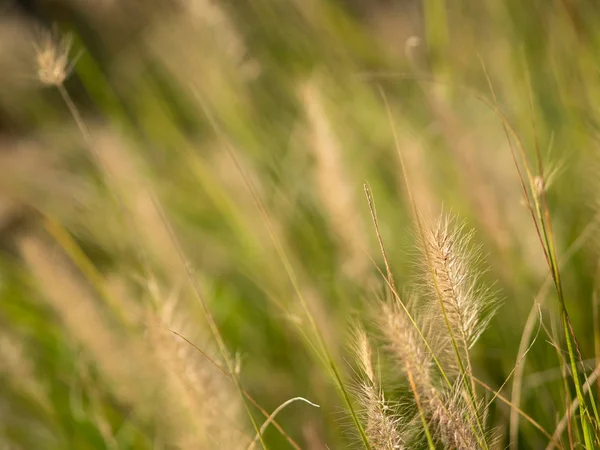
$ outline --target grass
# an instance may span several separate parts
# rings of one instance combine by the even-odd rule
[[[468,5],[426,0],[416,6],[334,1],[276,2],[261,0],[249,3],[199,1],[185,5],[70,6],[65,9],[52,33],[41,31],[9,10],[0,23],[0,63],[12,69],[0,76],[0,356],[0,448],[155,449],[189,448],[548,449],[600,448],[599,381],[597,190],[598,10],[591,2],[546,4],[485,1]]]

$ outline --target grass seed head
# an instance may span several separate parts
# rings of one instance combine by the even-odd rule
[[[37,78],[44,86],[57,86],[62,85],[71,72],[73,65],[69,63],[69,56],[72,46],[72,34],[67,34],[60,36],[56,30],[42,32],[38,42],[34,43],[37,69]]]

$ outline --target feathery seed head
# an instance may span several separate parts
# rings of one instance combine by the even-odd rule
[[[427,399],[427,408],[431,416],[431,420],[436,436],[443,444],[445,448],[451,448],[469,450],[478,450],[480,447],[477,437],[472,433],[473,427],[469,422],[471,415],[465,402],[465,399],[460,395],[465,391],[460,385],[460,381],[456,381],[456,385],[451,391],[437,392],[431,392]]]
[[[439,386],[432,370],[433,358],[414,326],[409,320],[404,310],[384,304],[383,316],[387,319],[382,328],[389,343],[389,348],[403,365],[404,370],[412,372],[415,387],[421,400],[423,411],[427,417],[438,440],[444,444],[444,448],[469,449],[479,449],[477,438],[472,431],[473,427],[470,422],[472,415],[461,396],[465,391],[457,380],[454,388],[450,389]],[[433,324],[427,323],[431,318],[428,314],[415,318],[423,335],[436,353],[440,352],[439,346],[445,347],[445,341],[439,342],[432,338],[433,330]]]
[[[549,190],[549,189],[559,177],[564,170],[566,163],[562,158],[561,160],[553,161],[546,164],[545,163],[543,175],[537,175],[533,177],[531,185],[533,194],[538,198],[539,198],[546,194]]]
[[[37,77],[41,83],[47,86],[57,86],[61,85],[71,72],[73,65],[69,63],[69,55],[72,45],[72,35],[69,34],[59,37],[57,31],[43,31],[38,43],[34,43],[37,67]]]
[[[405,55],[410,62],[414,63],[416,59],[415,56],[415,49],[421,45],[421,39],[417,36],[414,35],[407,38],[404,45],[404,49]]]
[[[354,327],[354,352],[357,358],[360,368],[372,383],[375,381],[375,377],[372,362],[372,351],[367,334],[361,325]]]
[[[403,423],[392,404],[387,400],[373,369],[372,358],[372,351],[368,336],[360,325],[355,327],[355,339],[353,351],[360,368],[363,373],[357,383],[356,396],[361,405],[361,417],[365,424],[365,432],[373,450],[402,450],[406,448],[404,444]]]
[[[495,292],[489,287],[483,285],[481,280],[483,272],[477,268],[482,259],[480,250],[471,246],[473,231],[465,231],[465,224],[457,222],[455,218],[448,216],[443,216],[434,227],[430,229],[425,242],[426,250],[430,256],[431,271],[434,278],[429,284],[432,292],[436,297],[441,297],[449,322],[457,336],[466,349],[471,348],[485,329],[497,306]]]
[[[544,194],[546,190],[545,183],[543,177],[539,176],[535,176],[533,179],[533,187],[534,193],[536,197],[540,197]]]
[[[432,358],[418,333],[404,311],[399,307],[395,307],[392,305],[384,304],[382,307],[382,317],[384,321],[382,327],[385,337],[388,342],[389,348],[401,364],[402,370],[411,371],[416,375],[419,380],[419,384],[428,388],[432,386],[430,370],[432,363]]]

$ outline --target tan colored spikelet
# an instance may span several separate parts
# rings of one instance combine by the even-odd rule
[[[235,23],[224,2],[209,0],[186,0],[176,14],[156,21],[147,31],[144,41],[151,56],[166,68],[181,85],[190,89],[194,100],[202,99],[201,110],[205,101],[220,110],[223,105],[228,105],[228,115],[237,107],[241,111],[245,109],[245,93],[242,87],[247,81],[255,78],[262,72],[259,62],[250,56],[243,35]],[[181,45],[182,42],[194,42],[193,46]]]
[[[225,52],[234,60],[242,62],[247,50],[244,42],[233,22],[219,1],[211,0],[188,0],[186,3],[185,13],[201,23],[219,33],[218,38],[222,44]]]
[[[35,401],[36,407],[48,413],[52,411],[52,404],[48,395],[47,389],[36,379],[35,372],[35,367],[22,342],[11,335],[2,333],[0,336],[0,376],[8,378],[9,382],[17,385],[22,395],[26,395],[31,399]]]
[[[160,362],[170,383],[186,404],[186,409],[194,415],[196,426],[195,435],[197,439],[196,445],[201,444],[201,448],[217,447],[222,448],[243,448],[242,443],[250,440],[241,426],[242,405],[233,384],[228,378],[215,367],[208,357],[216,361],[220,359],[202,332],[202,327],[198,327],[198,322],[188,323],[190,312],[185,309],[185,304],[179,301],[178,295],[163,295],[156,281],[151,278],[148,291],[159,308],[156,313],[148,311],[147,339]],[[208,355],[204,355],[171,331],[174,331],[196,343]]]
[[[113,320],[85,282],[66,262],[59,252],[39,237],[29,236],[20,241],[20,249],[26,263],[35,277],[42,292],[63,323],[66,334],[84,346],[86,356],[98,367],[99,371],[120,401],[133,407],[137,416],[142,420],[156,423],[165,434],[166,439],[181,448],[213,448],[218,437],[208,431],[212,423],[235,404],[228,395],[225,400],[213,401],[229,390],[219,387],[218,378],[196,378],[200,389],[205,389],[202,403],[198,401],[194,392],[187,362],[188,354],[182,354],[172,337],[159,333],[166,330],[159,321],[152,322],[146,340],[138,329],[126,329]],[[231,432],[225,441],[230,442],[239,432]]]
[[[68,268],[60,254],[40,237],[26,236],[21,241],[19,246],[24,259],[38,283],[42,292],[62,320],[68,333],[82,343],[97,362],[102,371],[118,388],[118,396],[128,402],[134,402],[139,400],[141,394],[138,383],[133,383],[133,372],[138,371],[146,372],[147,368],[140,356],[140,352],[133,348],[137,346],[135,342],[130,342],[125,346],[103,316],[96,301],[88,287]]]
[[[367,260],[364,256],[364,250],[367,246],[364,228],[361,217],[355,204],[354,194],[349,179],[347,171],[344,167],[344,155],[339,143],[334,134],[324,109],[322,94],[313,79],[302,86],[300,93],[300,98],[305,111],[309,129],[309,148],[315,160],[314,175],[318,192],[324,211],[333,231],[339,239],[340,245],[343,249],[346,269],[349,274],[354,276],[364,274],[367,269]]]
[[[437,438],[443,443],[445,448],[452,448],[468,450],[479,450],[480,448],[477,438],[473,433],[473,424],[469,424],[468,420],[471,415],[465,402],[461,395],[464,390],[457,381],[451,393],[445,392],[441,395],[439,391],[431,393],[427,398],[429,411],[431,415],[431,421],[434,426],[434,431]]]
[[[72,70],[72,64],[69,58],[72,45],[72,35],[66,34],[61,38],[55,28],[54,30],[42,32],[38,43],[34,43],[37,67],[37,77],[41,83],[47,86],[57,86],[62,85]]]
[[[405,449],[401,419],[394,410],[385,396],[373,369],[372,358],[372,349],[367,334],[361,326],[356,326],[354,333],[354,356],[364,376],[358,382],[356,396],[362,407],[361,415],[365,423],[365,431],[373,450],[400,450]]]
[[[478,449],[478,442],[468,421],[471,416],[466,407],[460,409],[462,398],[455,397],[462,394],[462,390],[457,381],[457,387],[453,388],[450,395],[449,388],[445,387],[438,381],[433,368],[433,359],[429,349],[425,345],[422,338],[415,329],[404,310],[397,305],[383,304],[382,309],[382,330],[387,341],[389,349],[400,362],[400,368],[405,371],[413,371],[413,377],[424,412],[431,424],[436,438],[445,444],[445,448]],[[447,339],[443,338],[438,340],[433,337],[434,333],[439,334],[439,329],[435,330],[428,322],[432,316],[425,315],[414,318],[421,328],[421,332],[439,359],[446,353]]]
[[[418,379],[421,386],[429,390],[433,385],[433,380],[430,371],[433,362],[432,358],[420,337],[404,311],[400,306],[396,305],[383,304],[381,312],[382,321],[381,326],[390,350],[401,363],[401,369],[406,370],[408,369],[413,371]]]
[[[138,247],[143,248],[147,255],[156,261],[160,261],[162,267],[169,269],[176,273],[183,273],[184,269],[177,251],[158,205],[154,198],[151,188],[144,175],[142,162],[136,158],[130,148],[120,136],[108,130],[99,130],[94,135],[94,152],[103,171],[121,207],[120,217],[125,217],[128,222],[131,239],[137,240]]]
[[[372,363],[372,349],[367,334],[361,325],[356,326],[354,334],[355,347],[354,351],[361,369],[365,374],[370,382],[375,383],[375,375]]]
[[[425,243],[426,249],[430,256],[432,266],[429,270],[436,279],[428,283],[433,297],[437,299],[439,294],[444,304],[449,321],[458,340],[460,340],[466,350],[472,347],[487,326],[497,307],[497,301],[493,290],[483,284],[481,279],[483,274],[477,266],[481,263],[480,250],[471,248],[474,232],[465,230],[465,224],[450,216],[444,215],[437,221],[436,225],[428,230]]]

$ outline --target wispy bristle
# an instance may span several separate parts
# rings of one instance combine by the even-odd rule
[[[359,380],[356,395],[362,407],[362,414],[365,425],[365,431],[370,444],[374,450],[401,450],[406,448],[404,443],[401,417],[397,415],[390,403],[385,396],[374,371],[372,361],[372,350],[366,333],[362,327],[358,326],[355,330],[355,337],[354,352],[363,376]]]
[[[44,32],[40,38],[38,43],[34,43],[36,56],[37,68],[37,77],[42,84],[49,86],[60,86],[68,76],[72,68],[70,64],[69,55],[72,44],[72,36],[68,34],[60,37],[57,32],[55,30]]]
[[[460,386],[456,386],[450,394],[446,392],[442,393],[434,392],[428,398],[431,420],[436,437],[443,443],[445,448],[451,448],[467,450],[476,450],[480,448],[477,438],[473,433],[474,424],[469,422],[469,417],[472,417],[464,398],[460,396],[464,389]]]
[[[300,98],[306,114],[309,136],[308,144],[314,158],[314,175],[319,198],[331,227],[339,240],[341,249],[343,249],[344,269],[349,275],[361,277],[366,273],[367,266],[362,249],[366,247],[364,228],[359,212],[355,204],[353,190],[348,171],[344,163],[345,155],[325,110],[324,98],[316,81],[311,80],[301,87]]]
[[[430,370],[432,363],[432,358],[424,344],[422,339],[418,334],[405,312],[401,309],[385,303],[382,307],[383,330],[391,351],[402,364],[401,368],[404,370],[410,370],[414,372],[419,379],[419,383],[428,387],[432,386]]]
[[[191,414],[194,428],[194,437],[197,445],[217,445],[229,448],[242,448],[241,443],[248,438],[240,429],[238,424],[241,411],[241,404],[232,383],[220,372],[212,361],[220,360],[217,352],[206,334],[206,327],[199,326],[198,321],[191,320],[189,307],[184,300],[179,289],[172,290],[168,295],[154,277],[148,279],[148,292],[157,311],[147,310],[149,326],[146,333],[147,340],[161,363],[166,381],[174,391],[174,395],[185,409],[183,413]],[[196,342],[205,354],[201,354],[198,350],[180,337],[181,336]]]
[[[381,315],[386,319],[382,327],[390,349],[398,359],[403,370],[412,372],[415,385],[424,413],[431,425],[436,438],[443,442],[445,447],[460,449],[475,449],[479,448],[476,435],[473,434],[473,428],[468,421],[472,414],[463,403],[462,397],[457,397],[465,391],[458,386],[451,389],[440,386],[436,378],[436,374],[433,370],[433,360],[432,349],[439,355],[445,353],[447,344],[446,339],[437,339],[433,337],[434,327],[427,323],[430,317],[420,317],[416,319],[420,326],[423,337],[418,333],[405,311],[399,307],[395,307],[385,304]],[[424,338],[428,341],[429,348],[425,345]],[[456,393],[456,396],[451,396],[449,392]]]
[[[497,306],[497,302],[493,291],[481,283],[482,272],[477,268],[481,259],[479,249],[470,249],[473,231],[465,231],[465,225],[458,222],[450,216],[443,216],[427,235],[425,244],[430,255],[432,270],[435,280],[429,283],[435,296],[440,296],[446,310],[447,316],[456,338],[461,341],[465,349],[469,349],[475,343],[487,326]]]
[[[354,350],[361,369],[368,378],[369,382],[375,383],[375,377],[372,362],[372,349],[367,335],[362,327],[358,326],[355,330],[355,348]]]

